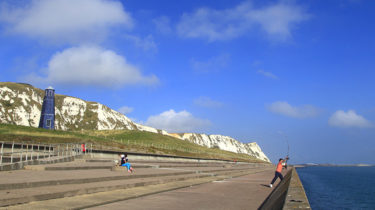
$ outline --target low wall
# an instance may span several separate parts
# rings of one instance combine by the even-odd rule
[[[282,181],[275,188],[258,209],[263,210],[269,210],[269,209],[273,210],[286,209],[284,210],[293,209],[311,209],[302,184],[296,171],[293,166],[287,173]]]
[[[171,155],[152,154],[142,153],[127,152],[121,151],[105,150],[101,150],[93,149],[89,155],[89,157],[96,158],[111,159],[115,160],[119,159],[118,156],[120,154],[124,154],[124,153],[128,154],[129,159],[130,163],[132,161],[159,161],[180,162],[198,162],[202,163],[207,162],[217,162],[234,163],[234,162],[229,160],[213,159],[208,159],[192,157],[175,156]],[[260,165],[258,166],[267,165],[271,165],[267,163],[254,163],[254,165]],[[238,164],[242,164],[241,162],[237,162]]]
[[[9,163],[2,165],[0,165],[0,171],[7,171],[23,169],[25,166],[30,165],[52,164],[54,163],[67,162],[74,161],[76,157],[77,156],[71,156],[67,157],[64,157],[56,158],[49,160],[44,159],[34,160],[23,161],[21,162]],[[81,157],[82,155],[78,156]]]

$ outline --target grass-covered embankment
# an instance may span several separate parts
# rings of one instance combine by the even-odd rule
[[[172,137],[154,133],[142,131],[120,130],[112,130],[100,131],[94,130],[68,131],[48,130],[37,128],[5,124],[0,124],[0,141],[6,141],[42,143],[54,144],[57,143],[92,143],[95,148],[114,150],[118,151],[139,152],[153,154],[160,154],[199,158],[205,158],[242,161],[249,162],[264,162],[246,154],[240,154],[202,146]]]

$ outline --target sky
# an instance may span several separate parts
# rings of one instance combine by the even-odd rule
[[[289,154],[291,163],[322,163],[345,164],[362,163],[375,164],[375,22],[375,1],[369,0],[268,0],[202,0],[198,1],[144,0],[0,0],[0,81],[28,83],[42,89],[53,86],[58,94],[67,95],[101,103],[124,114],[136,122],[172,132],[192,132],[230,136],[243,143],[256,142],[273,163]]]

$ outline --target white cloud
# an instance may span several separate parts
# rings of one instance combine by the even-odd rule
[[[372,123],[363,117],[359,115],[353,110],[348,110],[347,112],[340,110],[338,110],[331,116],[329,120],[329,124],[332,126],[341,127],[361,127],[359,128],[371,127],[373,126]]]
[[[136,84],[151,85],[158,83],[158,79],[155,75],[149,76],[143,76],[138,68],[128,63],[125,58],[112,51],[103,49],[95,46],[82,46],[69,48],[55,54],[48,63],[48,68],[46,69],[47,77],[45,78],[32,76],[29,80],[34,80],[34,82],[41,82],[40,80],[56,85],[56,84],[80,86],[118,87],[126,85],[134,85]]]
[[[268,77],[274,79],[278,79],[278,77],[272,73],[271,72],[267,72],[263,70],[258,70],[257,73],[261,74],[266,77]]]
[[[197,72],[204,73],[214,72],[219,71],[225,68],[226,67],[230,60],[230,55],[228,54],[221,54],[221,55],[214,57],[211,58],[206,61],[197,61],[194,59],[191,60],[191,64],[193,69]]]
[[[201,119],[195,117],[190,113],[184,110],[180,112],[176,112],[172,109],[168,111],[167,111],[155,116],[150,116],[147,120],[145,124],[145,125],[165,130],[169,132],[174,132],[178,133],[187,132],[196,132],[204,129],[211,125],[211,123],[209,120]]]
[[[192,38],[204,38],[210,41],[225,40],[233,39],[251,32],[257,27],[259,27],[268,35],[274,39],[282,41],[288,39],[291,35],[291,31],[295,25],[309,18],[309,16],[301,6],[292,3],[292,1],[279,1],[278,3],[270,4],[262,8],[254,8],[250,1],[246,1],[233,8],[222,10],[217,10],[209,8],[200,8],[192,13],[184,13],[182,16],[180,21],[177,26],[177,32],[181,37]]]
[[[46,38],[49,41],[62,43],[66,42],[79,43],[101,39],[105,37],[110,28],[120,24],[128,28],[132,28],[133,22],[129,13],[125,12],[121,3],[116,1],[100,0],[32,0],[26,5],[21,6],[13,1],[13,5],[2,3],[1,10],[0,21],[8,23],[8,31],[27,35],[31,37],[40,38],[45,41]]]
[[[145,51],[157,52],[158,51],[157,44],[156,44],[152,35],[149,35],[142,39],[142,38],[132,35],[125,35],[125,38],[129,40],[134,43],[136,47],[143,49]]]
[[[172,33],[172,30],[170,20],[169,18],[165,16],[163,16],[153,19],[153,23],[155,24],[156,28],[160,33],[164,34],[168,34]]]
[[[122,106],[124,107],[120,107],[118,110],[118,112],[119,112],[125,115],[131,113],[134,109],[134,108],[126,106]]]
[[[304,105],[299,107],[293,106],[295,107],[292,106],[288,103],[284,101],[278,101],[268,105],[267,104],[267,109],[272,112],[290,117],[297,118],[303,118],[314,117],[319,114],[319,109],[311,105]]]
[[[208,97],[202,97],[204,96],[200,97],[194,100],[194,104],[202,107],[210,108],[214,108],[221,107],[222,105],[222,103],[218,101],[212,100],[212,99]]]

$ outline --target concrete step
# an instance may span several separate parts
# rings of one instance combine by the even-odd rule
[[[0,166],[0,172],[3,171],[7,171],[23,169],[25,165],[34,165],[49,164],[65,162],[69,162],[74,160],[76,156],[59,156],[51,157],[53,156],[49,157],[48,159],[48,157],[41,159],[41,158],[38,160],[35,159],[26,161],[9,163],[5,163],[1,165]]]
[[[43,170],[48,171],[67,170],[95,170],[100,169],[113,170],[111,169],[115,166],[99,166],[101,165],[93,166],[54,166],[36,165],[32,165],[28,166],[25,166],[25,170],[34,170],[41,171]],[[151,168],[154,166],[144,165],[138,165],[132,164],[133,167],[138,168]]]
[[[58,198],[69,197],[79,195],[108,191],[113,190],[130,188],[134,187],[151,185],[184,180],[195,178],[200,178],[204,177],[211,176],[210,174],[182,174],[178,175],[172,174],[167,175],[169,176],[158,177],[138,178],[134,179],[116,180],[95,182],[91,183],[73,184],[69,184],[50,186],[46,186],[22,189],[9,189],[4,191],[0,191],[0,206],[6,206],[35,201],[45,200]]]
[[[151,168],[134,168],[138,171],[130,176],[126,175],[125,166],[123,171],[95,170],[89,171],[85,170],[79,171],[80,170],[72,171],[29,171],[23,170],[16,173],[1,173],[0,190],[31,188],[45,186],[61,185],[68,184],[76,184],[96,182],[103,181],[107,181],[127,179],[145,178],[152,177],[160,177],[172,175],[181,175],[205,173],[215,173],[229,171],[235,171],[251,169],[251,167],[231,168],[200,168],[202,167],[185,169],[172,168],[161,168],[157,169]]]
[[[92,183],[104,181],[111,181],[131,179],[147,178],[152,177],[175,176],[181,175],[196,174],[196,171],[179,171],[175,172],[175,171],[168,172],[162,171],[165,173],[148,173],[150,174],[144,173],[138,174],[134,173],[130,175],[126,173],[118,173],[115,175],[109,176],[105,176],[89,177],[81,176],[80,178],[70,179],[45,180],[45,181],[24,182],[14,183],[0,184],[0,190],[24,189],[29,188],[33,188],[47,186],[51,186],[73,184],[79,184]]]
[[[85,156],[80,157],[53,157],[38,161],[39,165],[25,165],[26,170],[8,171],[0,171],[0,206],[5,206],[16,205],[33,201],[38,201],[83,195],[102,192],[128,189],[162,184],[183,182],[191,179],[198,180],[205,179],[208,177],[216,177],[220,176],[231,177],[241,174],[248,174],[261,169],[256,164],[208,163],[177,162],[165,161],[135,161],[131,163],[136,172],[131,174],[127,172],[126,167],[114,167],[114,159],[92,159]],[[65,158],[70,158],[71,162],[57,162]],[[53,164],[43,165],[45,163],[51,163]]]
[[[112,170],[115,164],[114,161],[108,162],[110,161],[102,162],[86,162],[81,160],[83,159],[79,159],[69,163],[62,163],[46,165],[33,165],[24,167],[27,170],[88,170],[103,169],[107,169]],[[134,168],[167,168],[200,167],[224,167],[222,168],[240,167],[244,165],[226,164],[200,164],[184,163],[180,164],[176,163],[173,164],[161,162],[135,162],[131,163]]]
[[[201,178],[209,176],[215,176],[235,173],[232,171],[226,171],[217,174],[209,173],[189,173],[185,172],[181,173],[176,173],[158,174],[161,176],[156,176],[152,174],[148,177],[143,175],[137,176],[134,173],[129,176],[122,176],[128,178],[117,180],[113,179],[105,181],[102,177],[99,181],[89,183],[71,184],[61,183],[58,185],[53,185],[34,187],[31,188],[15,189],[15,187],[0,191],[0,206],[14,205],[15,204],[28,202],[37,200],[41,200],[65,197],[104,191],[134,187],[150,185],[196,178]],[[249,170],[236,171],[237,173]],[[115,179],[119,177],[111,177]]]
[[[242,176],[253,173],[257,173],[266,170],[257,168],[249,170],[232,172],[228,174],[217,174],[213,176],[199,174],[188,176],[190,177],[184,176],[170,178],[170,177],[158,181],[146,180],[146,179],[141,182],[131,184],[131,183],[120,185],[118,189],[109,187],[105,192],[92,191],[87,194],[72,190],[71,194],[67,193],[63,195],[59,194],[60,198],[50,200],[36,201],[44,196],[48,199],[51,199],[52,196],[48,198],[48,195],[32,196],[27,196],[24,198],[14,198],[14,200],[8,200],[8,205],[11,201],[13,204],[17,203],[24,203],[34,201],[34,202],[21,205],[9,206],[0,209],[61,209],[65,208],[74,209],[82,209],[106,204],[116,202],[147,195],[188,187],[214,181],[217,181],[235,177]],[[58,197],[58,194],[54,194],[54,197]]]
[[[214,173],[205,173],[177,174],[170,174],[163,176],[153,176],[149,177],[135,176],[131,175],[126,177],[132,177],[132,179],[113,180],[105,181],[103,180],[89,183],[73,184],[66,184],[50,186],[44,186],[22,189],[16,189],[0,190],[0,206],[6,206],[29,202],[74,196],[79,195],[122,189],[166,183],[207,177],[216,176],[223,176],[223,175],[232,177],[232,175],[239,173],[244,173],[252,170],[243,170],[241,171],[227,171],[224,173],[212,174]]]
[[[176,165],[185,165],[183,164],[190,165],[220,165],[235,164],[231,162],[209,162],[201,161],[203,162],[193,161],[186,161],[182,162],[178,161],[167,161],[153,160],[155,161],[149,160],[130,160],[130,162],[134,163],[153,164],[163,165],[167,164]],[[118,159],[93,159],[87,158],[82,160],[85,162],[88,162],[105,163],[113,162]]]
[[[12,160],[13,164],[15,162],[19,162],[21,159],[21,157],[17,155],[16,157],[16,155],[12,158],[10,155],[6,156],[4,155],[2,158],[2,163],[10,163]],[[50,156],[46,155],[40,155],[38,156],[35,154],[31,156],[29,153],[27,156],[27,160],[35,160],[40,159],[47,158]],[[26,161],[26,156],[27,155],[23,154],[22,159],[22,161]]]

